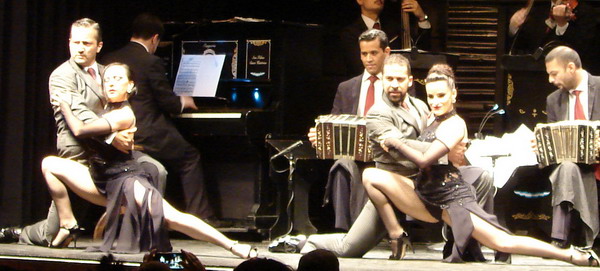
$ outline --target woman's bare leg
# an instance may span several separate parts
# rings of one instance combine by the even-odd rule
[[[471,214],[471,218],[473,222],[474,230],[472,234],[474,238],[482,244],[488,247],[502,252],[542,257],[551,258],[568,262],[576,263],[582,265],[586,265],[588,261],[588,255],[569,249],[560,249],[548,243],[530,237],[513,235],[499,229],[476,215]],[[443,211],[443,220],[450,225],[452,224],[446,211]]]
[[[392,203],[402,212],[421,221],[434,223],[438,221],[429,213],[420,199],[415,193],[413,181],[400,175],[384,170],[373,168],[367,168],[363,173],[363,183],[371,200],[377,208],[389,234],[393,239],[399,236],[405,231],[400,224],[399,224],[391,204]]]
[[[43,159],[42,164],[42,171],[48,186],[49,191],[56,205],[61,228],[52,242],[53,247],[59,244],[69,235],[68,228],[75,226],[77,222],[73,214],[67,188],[67,186],[78,195],[91,202],[98,205],[106,206],[106,198],[98,192],[92,180],[87,167],[71,160],[52,156],[50,156]]]
[[[163,199],[163,209],[165,220],[169,229],[172,229],[183,233],[195,239],[209,242],[231,251],[234,254],[242,258],[246,258],[249,256],[257,256],[255,255],[251,255],[252,246],[248,245],[239,244],[235,241],[230,239],[214,228],[200,219],[190,214],[181,212],[170,205],[167,201]],[[141,205],[146,188],[136,181],[134,185],[134,192],[137,204]],[[152,204],[148,201],[149,207]],[[150,191],[149,198],[152,196]],[[152,212],[151,208],[149,211]]]

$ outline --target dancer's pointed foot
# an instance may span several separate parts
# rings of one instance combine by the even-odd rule
[[[237,242],[233,242],[230,246],[229,250],[235,255],[241,258],[245,259],[254,258],[258,256],[258,250],[256,247],[246,244],[240,244]]]

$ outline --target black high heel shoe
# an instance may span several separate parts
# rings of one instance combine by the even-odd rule
[[[414,248],[411,242],[407,233],[403,231],[403,233],[400,237],[392,239],[390,239],[390,245],[392,248],[392,255],[388,256],[390,260],[399,260],[404,258],[407,249],[410,248],[414,255],[415,251]]]
[[[51,242],[48,247],[55,248],[63,248],[68,247],[68,246],[72,241],[74,245],[74,248],[77,248],[76,243],[78,238],[85,230],[86,229],[79,227],[77,224],[70,228],[62,227],[59,228],[62,229],[67,230],[69,233],[65,239],[59,244],[53,247]]]

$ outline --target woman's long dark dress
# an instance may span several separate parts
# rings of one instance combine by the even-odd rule
[[[447,210],[453,225],[453,236],[455,241],[451,255],[444,259],[445,262],[462,262],[466,253],[470,253],[473,258],[478,261],[485,261],[479,245],[472,237],[472,233],[474,228],[470,215],[472,213],[496,227],[506,232],[511,233],[508,230],[500,226],[495,215],[488,214],[478,205],[473,187],[463,180],[459,170],[451,164],[434,164],[423,170],[419,179],[416,183],[416,190],[417,194],[423,202],[430,213],[437,219],[441,221],[442,214],[442,210]],[[421,133],[418,140],[426,142],[433,142],[436,138],[435,133],[441,121],[436,120]],[[495,256],[505,258],[506,254],[502,255]]]
[[[162,194],[151,185],[151,176],[143,170],[141,166],[132,158],[131,153],[124,153],[96,138],[87,140],[85,145],[90,154],[89,162],[93,179],[96,186],[101,193],[107,196],[107,203],[106,210],[108,217],[102,245],[99,250],[127,253],[137,253],[151,250],[155,248],[160,252],[167,252],[172,250],[164,219]],[[136,203],[134,195],[134,184],[137,180],[145,189],[143,201],[140,208]],[[126,207],[121,217],[120,213],[122,206]]]

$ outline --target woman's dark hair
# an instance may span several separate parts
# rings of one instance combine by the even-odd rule
[[[438,81],[446,81],[450,89],[455,89],[455,77],[454,73],[452,69],[449,65],[445,64],[434,64],[430,69],[425,80],[425,84]]]
[[[120,62],[114,62],[105,66],[104,72],[103,71],[102,78],[104,78],[104,74],[108,69],[115,66],[119,66],[124,68],[126,72],[127,78],[131,81],[135,82],[131,70],[128,65]],[[128,92],[129,97],[130,97],[136,94],[137,90],[136,86],[134,85],[132,89],[129,91]]]

